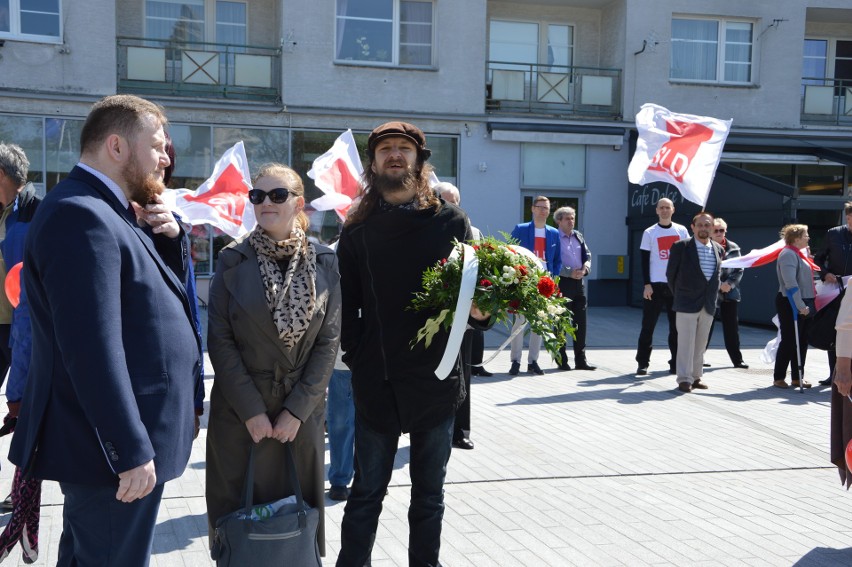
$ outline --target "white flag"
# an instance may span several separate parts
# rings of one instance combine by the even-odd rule
[[[244,143],[240,141],[225,152],[215,165],[213,173],[197,190],[179,189],[164,192],[163,198],[167,205],[178,213],[184,221],[194,225],[207,223],[218,228],[233,238],[237,238],[253,230],[256,224],[253,207],[248,204],[248,192],[251,188],[250,171],[244,149]]]
[[[310,202],[311,206],[318,211],[335,210],[341,219],[345,219],[348,210],[361,188],[360,180],[363,169],[351,128],[339,136],[335,141],[331,149],[314,160],[311,169],[307,174],[325,195]]]
[[[656,181],[666,182],[676,186],[685,198],[704,208],[732,121],[692,115],[674,113],[656,104],[644,104],[636,116],[636,125],[639,135],[636,151],[628,168],[628,178],[631,183],[642,185]]]

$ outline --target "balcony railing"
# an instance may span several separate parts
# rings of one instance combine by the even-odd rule
[[[118,92],[130,92],[143,95],[165,95],[277,102],[281,100],[281,50],[277,47],[234,45],[204,42],[158,40],[145,38],[121,37],[117,39],[118,59]]]
[[[802,122],[852,126],[852,79],[806,77],[802,79],[801,118]]]
[[[574,115],[592,117],[621,118],[621,69],[517,63],[497,61],[488,61],[486,67],[486,110],[492,112],[519,112]]]

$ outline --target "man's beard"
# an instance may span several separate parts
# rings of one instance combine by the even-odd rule
[[[122,174],[129,193],[129,198],[138,204],[144,206],[150,203],[154,202],[154,197],[158,196],[164,191],[165,187],[160,178],[153,172],[146,173],[142,171],[135,156],[132,156],[130,161],[123,169]]]
[[[393,177],[386,174],[376,174],[371,183],[371,188],[377,191],[379,195],[384,196],[408,191],[413,188],[417,188],[419,176],[412,169],[408,169],[401,177]]]

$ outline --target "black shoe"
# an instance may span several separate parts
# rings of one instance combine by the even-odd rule
[[[0,501],[0,511],[12,511],[13,509],[12,497],[11,494],[5,498],[1,503]]]
[[[512,361],[510,371],[509,369],[509,374],[513,376],[517,376],[519,374],[520,370],[520,363],[515,361]]]
[[[471,374],[477,376],[486,377],[490,377],[494,374],[485,369],[481,366],[473,366],[471,370]]]
[[[465,437],[459,437],[453,439],[452,446],[455,448],[466,450],[474,450],[474,444],[469,438]]]
[[[569,371],[573,369],[567,361],[561,364],[560,364],[558,368],[563,371]]]
[[[576,369],[578,370],[582,370],[593,371],[597,369],[597,367],[589,364],[586,362],[582,362],[584,363],[577,363],[576,365]]]
[[[702,366],[705,367],[709,367],[712,366],[708,363],[702,363]]]
[[[638,375],[647,375],[648,373],[648,367],[646,366],[639,366],[635,374]]]
[[[346,501],[350,493],[350,489],[345,486],[332,486],[329,490],[328,495],[329,499],[336,501]]]
[[[749,367],[750,366],[742,361],[739,362],[734,364],[734,368],[748,369]]]
[[[543,371],[536,362],[532,362],[528,364],[527,371],[533,373],[537,375],[543,375],[544,373]]]
[[[832,377],[829,377],[829,378],[822,380],[819,381],[819,384],[823,386],[830,386],[832,383]]]

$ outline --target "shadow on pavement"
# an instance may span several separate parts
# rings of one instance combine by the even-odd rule
[[[852,565],[852,548],[836,549],[819,547],[812,550],[793,564],[793,567],[839,567]]]
[[[207,515],[203,514],[188,515],[177,518],[172,518],[157,524],[152,551],[152,555],[163,554],[182,549],[186,549],[203,537],[208,536]]]
[[[583,391],[536,398],[522,398],[512,402],[495,404],[499,406],[555,404],[596,400],[613,400],[623,404],[637,404],[645,402],[657,402],[670,400],[681,395],[674,387],[670,390],[658,391],[650,391],[646,390],[633,392],[628,390],[637,386],[643,385],[643,381],[635,381],[631,375],[623,375],[615,378],[621,378],[623,383],[631,383],[625,388],[616,388],[591,392]]]

